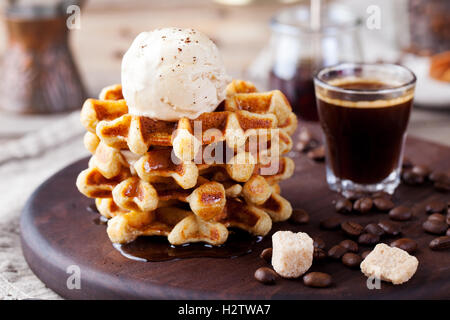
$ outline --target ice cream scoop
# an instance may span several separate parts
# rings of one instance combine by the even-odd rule
[[[197,118],[201,113],[213,111],[225,98],[226,85],[232,80],[227,74],[218,48],[207,36],[193,29],[163,28],[148,32],[143,32],[138,35],[124,56],[122,62],[122,90],[129,109],[129,113],[161,120],[172,121],[185,117],[192,119]]]

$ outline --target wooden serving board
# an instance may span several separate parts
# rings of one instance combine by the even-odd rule
[[[450,201],[450,194],[438,193],[430,186],[415,187],[402,185],[396,190],[395,203],[414,207],[415,216],[411,221],[401,223],[404,236],[417,240],[419,248],[415,255],[419,260],[419,269],[410,281],[403,285],[395,286],[383,282],[380,290],[369,290],[366,285],[366,278],[360,271],[347,268],[339,261],[313,263],[311,270],[327,272],[332,275],[334,286],[324,289],[315,289],[304,286],[301,278],[294,280],[279,279],[275,285],[264,286],[253,279],[256,268],[268,265],[258,256],[263,249],[271,246],[271,234],[278,230],[302,231],[324,239],[328,248],[346,238],[340,231],[324,231],[319,228],[319,221],[333,215],[339,215],[344,220],[353,220],[363,224],[388,218],[384,213],[370,213],[360,216],[355,214],[343,216],[336,213],[332,201],[339,197],[326,186],[323,163],[315,163],[303,155],[293,152],[296,164],[295,176],[282,183],[282,192],[295,208],[303,208],[310,213],[311,221],[305,226],[294,225],[288,222],[275,224],[271,233],[255,246],[252,253],[234,259],[198,258],[160,262],[143,262],[127,259],[114,249],[106,234],[106,226],[93,223],[98,215],[85,209],[95,202],[82,196],[75,187],[75,180],[79,172],[87,167],[87,159],[80,160],[59,172],[40,186],[30,198],[23,212],[21,223],[23,253],[29,265],[36,275],[49,287],[65,298],[88,299],[297,299],[403,299],[430,298],[450,299],[450,251],[433,252],[427,246],[434,236],[422,232],[421,225],[426,218],[424,207],[428,201],[440,199]],[[410,137],[407,142],[406,155],[417,164],[425,164],[439,170],[450,171],[450,148],[415,139]],[[81,289],[68,289],[66,283],[69,276],[66,269],[72,265],[79,265],[81,273]],[[370,247],[361,247],[360,253]]]

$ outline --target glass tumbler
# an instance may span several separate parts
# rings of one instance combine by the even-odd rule
[[[326,178],[331,189],[345,194],[350,191],[367,192],[385,191],[392,194],[399,183],[404,144],[406,132],[412,106],[416,77],[409,69],[396,64],[366,64],[344,63],[334,66],[325,68],[318,72],[314,80],[320,123],[324,133],[324,142],[326,150]]]

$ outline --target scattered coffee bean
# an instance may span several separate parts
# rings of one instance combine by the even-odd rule
[[[431,214],[428,218],[428,220],[432,220],[441,221],[446,223],[446,217],[443,215],[439,213],[435,213]]]
[[[325,150],[324,146],[320,146],[311,150],[307,153],[307,157],[315,161],[323,161],[325,158]]]
[[[401,232],[400,227],[392,222],[387,220],[383,220],[378,223],[378,226],[382,228],[386,234],[392,236],[396,236],[400,234]]]
[[[440,235],[446,233],[448,226],[445,222],[433,220],[426,220],[422,225],[422,226],[424,230],[425,231],[432,234]]]
[[[334,245],[328,252],[328,256],[334,259],[340,259],[346,252],[347,254],[347,249],[339,245]]]
[[[314,248],[313,255],[313,259],[316,260],[323,260],[327,258],[327,254],[324,249],[318,248]]]
[[[358,244],[352,240],[348,240],[348,239],[340,242],[339,245],[343,247],[349,251],[350,252],[354,252],[354,253],[358,252]]]
[[[411,171],[415,174],[425,177],[427,177],[430,173],[431,171],[429,167],[424,165],[416,165],[412,167]]]
[[[341,229],[348,235],[352,237],[356,237],[360,235],[363,231],[363,227],[359,224],[355,222],[351,221],[348,221],[341,223]]]
[[[390,200],[392,200],[392,195],[384,191],[380,191],[373,193],[372,196],[373,199],[378,198],[382,198]]]
[[[351,201],[355,201],[365,196],[364,193],[359,192],[355,191],[346,191],[346,193],[344,195],[347,199]]]
[[[403,182],[409,185],[416,185],[423,184],[425,180],[424,176],[414,173],[411,169],[406,169],[408,170],[403,171],[401,177]]]
[[[403,206],[399,206],[394,208],[389,211],[389,215],[390,219],[397,221],[406,221],[410,219],[411,219],[412,215],[411,209],[409,207]]]
[[[413,166],[413,162],[409,159],[405,157],[403,160],[402,164],[402,168],[407,169],[412,168]]]
[[[296,146],[296,149],[301,152],[306,152],[312,149],[317,147],[320,143],[315,139],[313,138],[311,133],[310,132],[307,128],[305,128],[299,132],[298,139],[299,141]]]
[[[362,261],[362,259],[358,254],[352,253],[345,253],[342,257],[342,263],[348,267],[352,268],[359,267]]]
[[[442,192],[450,192],[450,181],[445,183],[441,182],[436,182],[434,183],[434,187],[437,191]]]
[[[313,244],[315,248],[317,248],[324,249],[326,245],[325,244],[324,240],[318,237],[314,237],[316,238],[313,238]]]
[[[329,274],[320,272],[311,272],[304,275],[303,280],[303,281],[306,286],[313,287],[321,288],[328,287],[332,284],[332,278]]]
[[[450,236],[450,227],[448,230],[447,228],[446,235],[446,236]]]
[[[446,208],[447,210],[447,205],[445,202],[441,201],[434,201],[429,203],[428,203],[425,208],[426,213],[429,214],[436,213],[440,213],[445,212]]]
[[[448,212],[446,216],[446,222],[449,226],[450,224],[450,212]]]
[[[298,136],[298,140],[304,142],[308,142],[312,139],[312,135],[309,129],[305,127],[303,127],[299,133]]]
[[[429,244],[430,249],[435,250],[443,250],[450,249],[450,236],[446,235],[447,236],[443,236],[433,239]]]
[[[256,270],[254,276],[256,280],[264,284],[274,284],[277,278],[277,276],[276,272],[271,269],[267,267],[261,267]]]
[[[381,236],[385,234],[385,232],[378,224],[374,223],[369,223],[371,224],[366,225],[364,229],[365,232],[376,235],[381,237]]]
[[[358,243],[362,245],[372,245],[376,244],[380,241],[380,237],[378,235],[370,233],[362,233],[358,238]]]
[[[301,209],[294,209],[292,213],[289,221],[295,224],[307,224],[309,221],[309,215],[305,210]]]
[[[429,176],[429,180],[433,182],[445,182],[449,179],[448,175],[444,172],[437,171],[433,171]]]
[[[377,210],[385,212],[390,210],[394,208],[395,204],[389,199],[381,197],[373,199],[373,203],[374,205]]]
[[[368,250],[364,251],[361,255],[362,259],[364,259],[370,254],[371,250]]]
[[[371,198],[365,197],[364,197],[355,201],[353,208],[354,210],[362,213],[366,213],[370,211],[371,210],[373,206],[373,202]]]
[[[306,151],[308,144],[308,142],[303,141],[299,141],[295,146],[296,150],[300,152]]]
[[[267,248],[265,249],[261,252],[260,257],[266,261],[266,262],[271,263],[272,255],[272,248]]]
[[[391,242],[390,246],[392,247],[396,247],[406,251],[406,252],[411,253],[415,252],[417,249],[417,242],[409,238],[401,238]]]
[[[327,230],[331,230],[336,229],[340,226],[341,222],[341,219],[338,217],[330,217],[325,219],[320,222],[320,227]]]
[[[350,200],[346,199],[340,199],[336,202],[336,206],[335,207],[337,212],[340,213],[344,214],[351,213],[353,205],[352,204]]]

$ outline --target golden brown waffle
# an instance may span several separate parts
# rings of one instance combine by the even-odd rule
[[[85,147],[92,153],[88,169],[81,172],[77,180],[77,188],[85,195],[95,199],[99,212],[109,220],[107,231],[111,241],[119,243],[129,242],[142,235],[165,235],[173,245],[199,241],[217,245],[225,242],[228,236],[227,227],[237,227],[256,235],[265,235],[270,231],[273,221],[287,220],[292,212],[289,202],[281,196],[278,182],[292,176],[294,167],[293,160],[278,156],[292,150],[292,141],[290,135],[296,127],[297,120],[283,94],[277,90],[259,94],[251,83],[234,80],[227,88],[227,98],[218,111],[202,114],[198,119],[202,124],[201,136],[196,137],[195,120],[184,119],[174,122],[161,121],[130,115],[122,94],[120,85],[113,85],[102,90],[99,100],[87,99],[81,113],[81,121],[88,131],[84,138]],[[223,163],[209,162],[201,157],[201,162],[195,160],[208,148],[213,148],[215,154],[221,147],[223,152],[231,150]],[[258,141],[257,148],[252,143],[252,138]]]
[[[112,100],[113,99],[122,97],[120,84],[103,89],[100,97],[106,100],[87,99],[83,106],[81,114],[81,121],[88,131],[95,134],[109,146],[119,149],[128,149],[137,154],[143,155],[152,146],[174,146],[175,155],[181,159],[191,159],[195,155],[195,143],[208,144],[219,141],[226,141],[236,147],[244,145],[249,137],[256,135],[263,129],[263,134],[274,129],[281,129],[282,153],[288,152],[292,147],[292,142],[289,135],[295,130],[297,122],[296,117],[284,95],[278,90],[264,93],[253,92],[254,85],[241,81],[233,81],[228,88],[228,96],[224,104],[225,111],[217,111],[203,114],[195,120],[183,118],[175,122],[162,121],[128,114],[128,109],[124,99]],[[200,137],[193,137],[196,121],[202,124]]]

